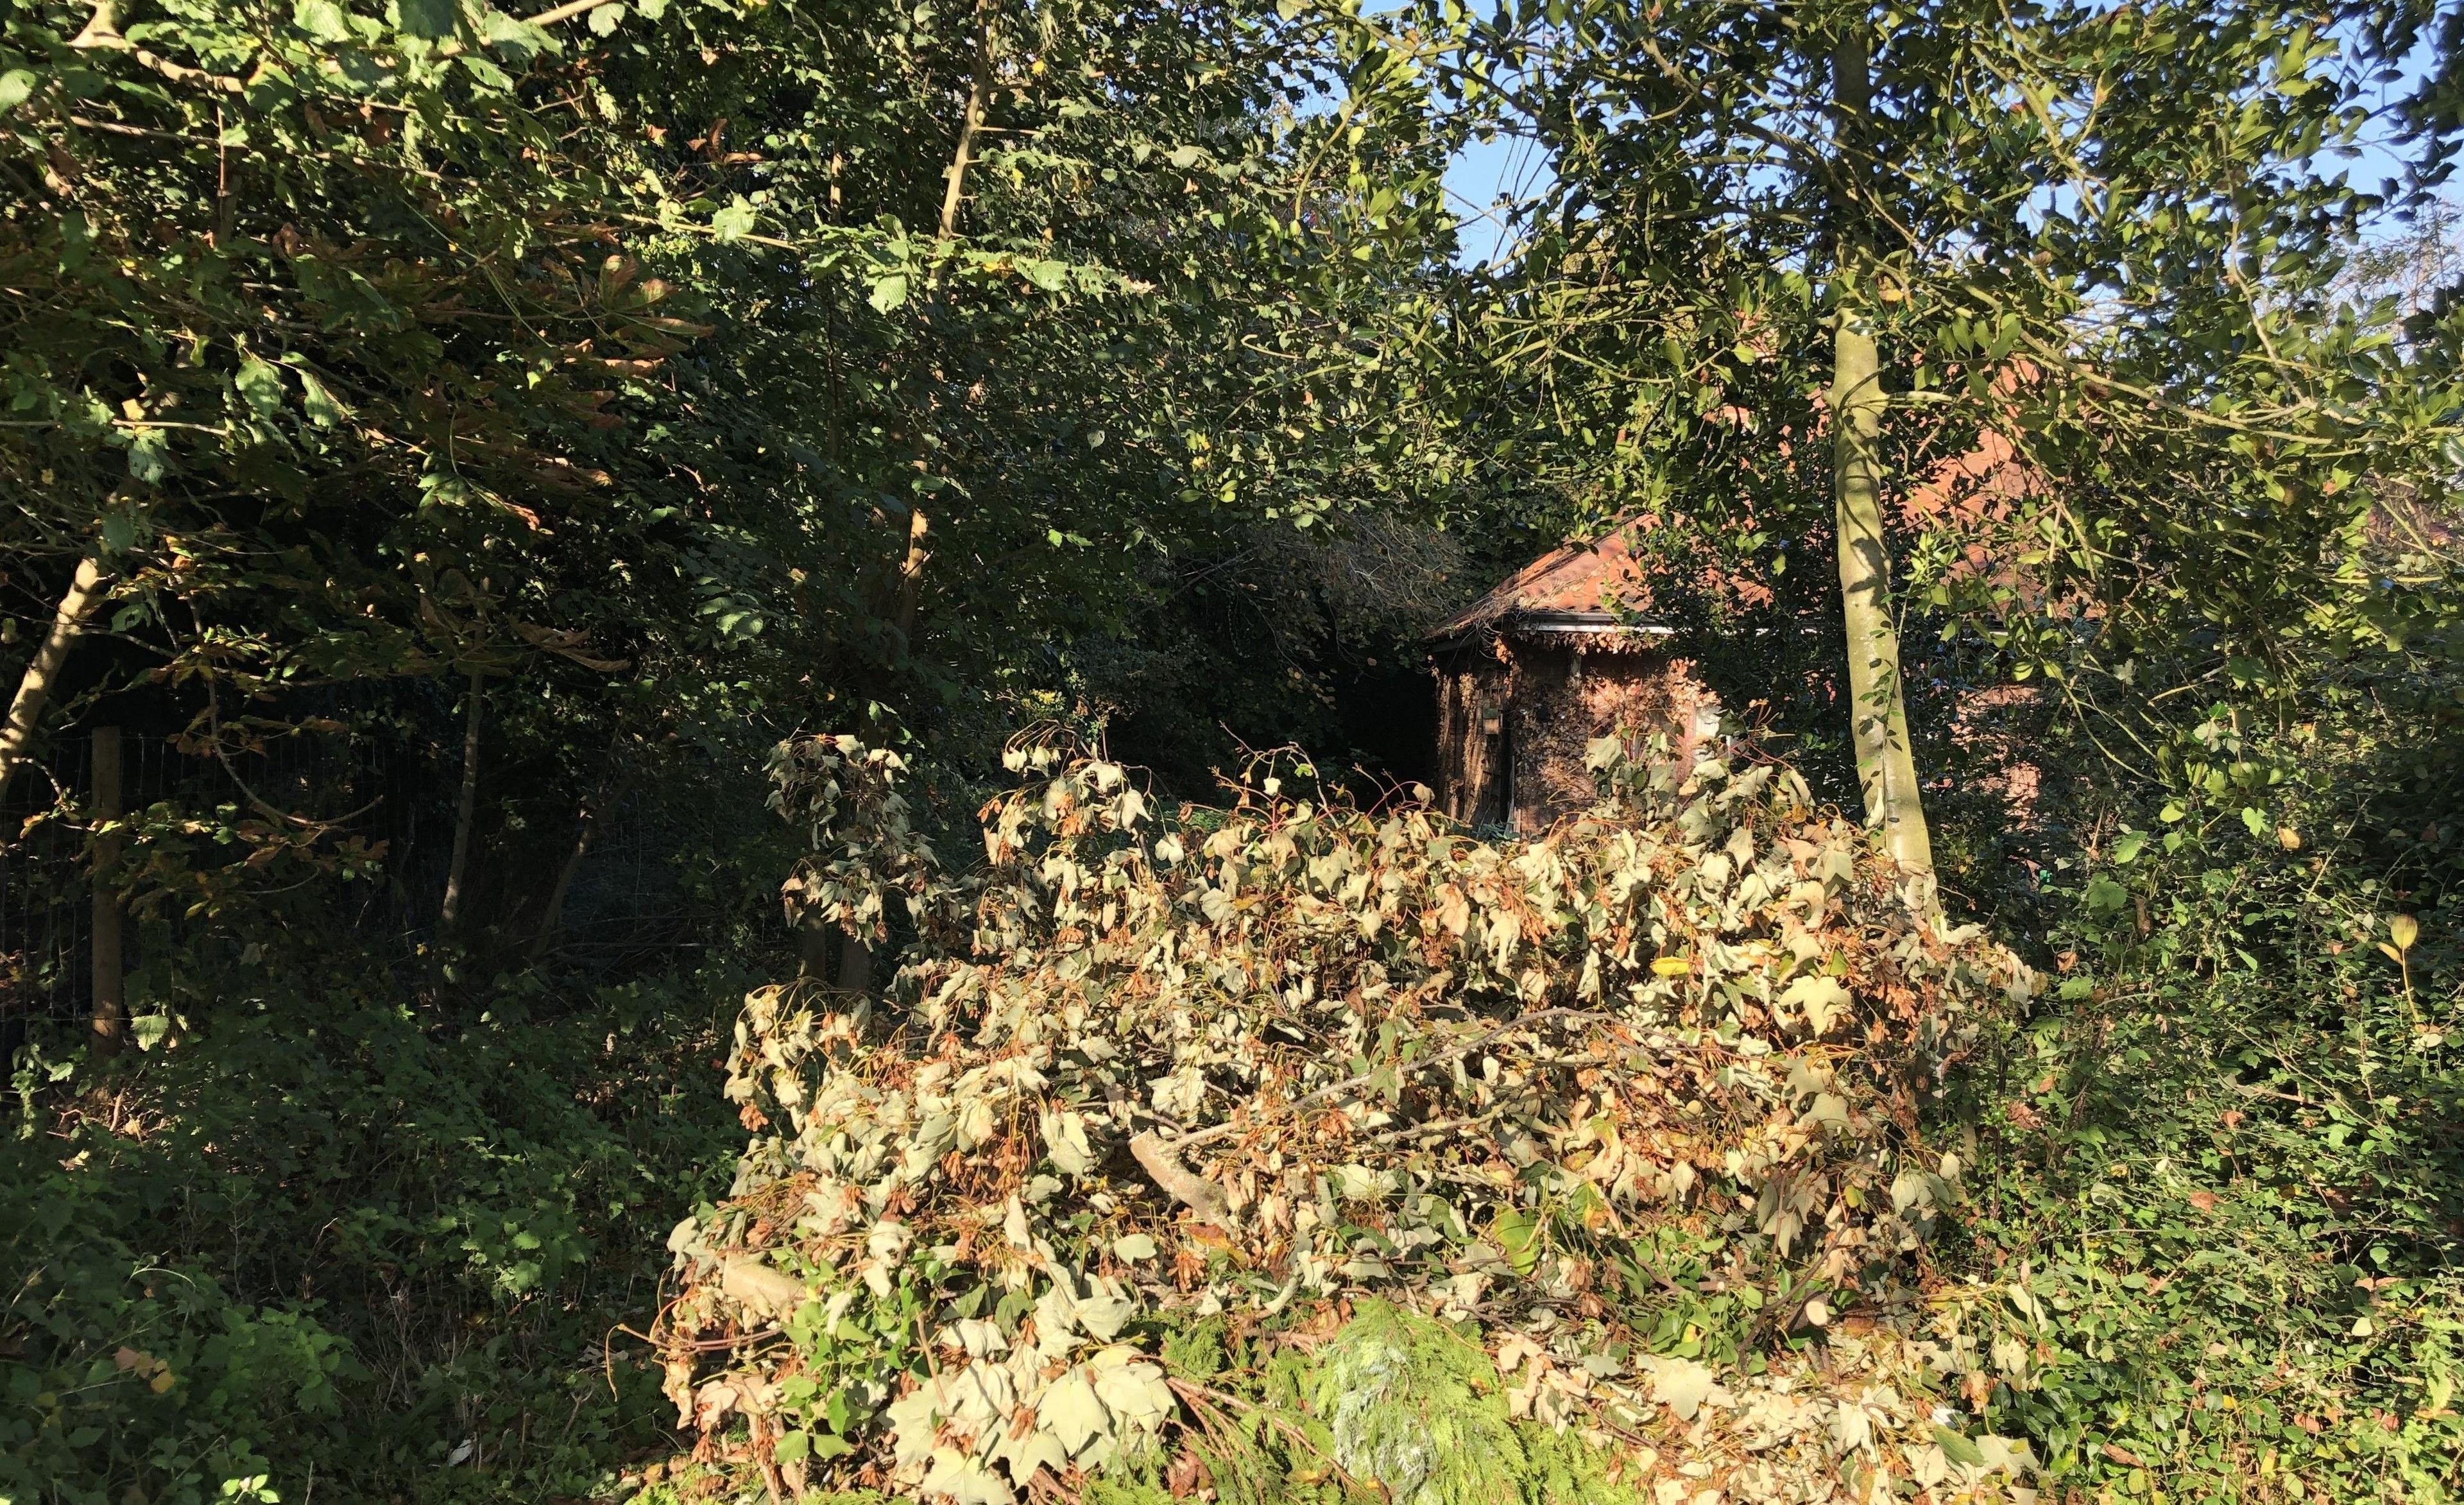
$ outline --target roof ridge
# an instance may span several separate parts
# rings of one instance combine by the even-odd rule
[[[1636,520],[1630,518],[1617,522],[1589,543],[1566,542],[1524,565],[1429,635],[1434,639],[1453,637],[1483,626],[1508,626],[1516,620],[1545,615],[1609,614],[1603,597],[1628,599],[1639,595],[1647,606],[1649,591],[1635,559],[1628,533]]]

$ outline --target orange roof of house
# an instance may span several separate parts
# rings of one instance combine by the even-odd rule
[[[1625,529],[1620,526],[1594,544],[1562,546],[1524,567],[1431,634],[1442,640],[1484,627],[1509,631],[1664,634],[1666,629],[1634,621],[1630,613],[1650,601],[1642,568],[1633,556]]]

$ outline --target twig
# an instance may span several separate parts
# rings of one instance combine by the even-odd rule
[[[1129,1146],[1133,1156],[1159,1188],[1193,1210],[1202,1221],[1220,1224],[1229,1211],[1228,1197],[1215,1183],[1187,1169],[1153,1129],[1133,1137]]]
[[[128,54],[136,62],[174,82],[198,80],[214,89],[232,95],[244,93],[248,85],[243,79],[190,68],[171,61],[126,39],[116,28],[116,0],[96,0],[90,18],[79,33],[67,44],[73,49],[116,51]]]
[[[215,757],[234,786],[259,813],[280,824],[288,824],[317,835],[337,829],[383,804],[383,794],[358,809],[330,820],[319,820],[295,814],[282,809],[262,796],[241,778],[231,764],[223,745],[217,697],[212,680],[209,677],[207,684],[209,695],[209,744]]]
[[[611,0],[566,0],[568,2],[524,19],[524,24],[544,28],[586,13],[615,1]]]
[[[1557,1019],[1612,1020],[1615,1015],[1598,1010],[1558,1007],[1524,1015],[1501,1024],[1468,1043],[1407,1063],[1394,1063],[1394,1069],[1416,1072],[1453,1061],[1477,1051],[1512,1030]],[[1322,1105],[1368,1085],[1390,1068],[1380,1067],[1314,1092],[1283,1106],[1283,1112],[1299,1112]],[[1175,1139],[1169,1148],[1177,1152],[1241,1132],[1248,1126],[1234,1120]]]
[[[1202,1221],[1220,1224],[1229,1212],[1228,1198],[1214,1182],[1188,1169],[1179,1158],[1180,1152],[1255,1126],[1236,1119],[1165,1141],[1152,1128],[1132,1138],[1130,1152],[1158,1187],[1196,1212]],[[1525,1015],[1500,1025],[1468,1043],[1396,1068],[1416,1072],[1446,1063],[1479,1051],[1508,1031],[1552,1019],[1577,1018],[1606,1020],[1615,1016],[1595,1010],[1560,1007]],[[1327,1103],[1371,1083],[1389,1068],[1382,1067],[1325,1088],[1284,1105],[1281,1112],[1296,1114]]]

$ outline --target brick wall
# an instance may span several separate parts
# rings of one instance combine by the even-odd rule
[[[1633,738],[1639,748],[1654,732],[1663,733],[1683,754],[1709,730],[1717,703],[1684,660],[1658,651],[1576,653],[1570,647],[1504,638],[1487,645],[1468,647],[1438,668],[1440,805],[1449,815],[1471,824],[1507,824],[1530,831],[1589,807],[1595,789],[1584,758],[1588,742],[1614,728]]]

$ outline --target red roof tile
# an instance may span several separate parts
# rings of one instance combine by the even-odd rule
[[[1433,636],[1450,637],[1479,627],[1511,627],[1510,618],[1561,613],[1603,613],[1617,606],[1629,610],[1648,607],[1649,594],[1640,566],[1634,558],[1622,526],[1594,544],[1563,546],[1524,567],[1441,628]]]

